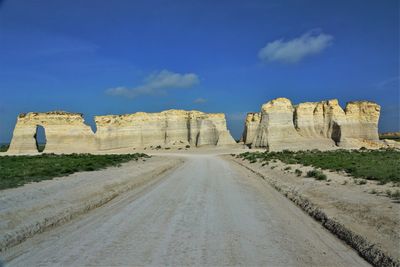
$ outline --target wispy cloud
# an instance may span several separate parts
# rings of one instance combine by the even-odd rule
[[[400,82],[400,76],[396,76],[389,78],[380,82],[376,84],[376,88],[379,89],[385,89],[393,87],[398,88],[398,86]]]
[[[113,96],[121,96],[130,98],[134,98],[143,95],[162,95],[167,93],[167,90],[174,89],[185,89],[193,87],[199,83],[199,79],[197,75],[193,73],[188,73],[184,74],[176,73],[166,70],[161,70],[163,71],[155,72],[144,79],[143,84],[133,88],[122,87],[117,87],[106,90],[106,93]]]
[[[311,55],[317,54],[321,52],[333,43],[333,36],[321,32],[317,30],[311,30],[298,37],[291,40],[286,41],[283,39],[276,40],[269,43],[259,51],[258,56],[260,59],[266,62],[272,62],[274,61],[286,63],[296,63],[300,61],[304,58]]]
[[[200,98],[196,98],[193,102],[199,104],[206,103],[207,101],[207,99],[199,97]]]

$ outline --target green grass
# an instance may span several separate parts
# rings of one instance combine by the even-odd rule
[[[293,152],[289,151],[275,152],[247,152],[236,156],[250,162],[266,162],[278,160],[288,164],[301,164],[307,166],[312,166],[316,168],[325,169],[336,171],[344,171],[354,177],[372,180],[377,180],[382,184],[390,182],[400,183],[400,152],[392,149],[383,149],[379,150],[344,150],[326,151],[322,152],[317,150]]]
[[[149,158],[150,156],[140,153],[135,154],[117,155],[101,155],[79,154],[64,155],[46,154],[35,156],[0,156],[0,190],[10,188],[21,186],[30,182],[38,182],[42,180],[48,180],[55,177],[68,175],[80,171],[92,171],[102,169],[111,166],[118,166],[122,163],[143,158]]]

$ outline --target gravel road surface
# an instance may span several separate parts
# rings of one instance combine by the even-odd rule
[[[142,192],[127,192],[101,207],[80,216],[68,223],[34,236],[23,243],[4,252],[2,256],[7,266],[83,266],[87,265],[106,266],[144,266],[223,266],[369,266],[354,251],[328,232],[292,203],[249,171],[215,155],[186,155],[186,162],[159,182]]]

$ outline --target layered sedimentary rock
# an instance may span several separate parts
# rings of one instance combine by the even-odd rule
[[[354,102],[349,102],[344,110],[339,105],[338,100],[331,100],[319,102],[308,102],[293,106],[290,100],[285,98],[277,98],[263,105],[260,113],[256,113],[261,118],[257,124],[253,114],[249,114],[246,120],[243,141],[248,145],[255,147],[265,147],[271,150],[277,150],[290,149],[294,150],[307,149],[328,149],[338,146],[353,148],[370,145],[373,142],[378,141],[378,123],[380,111],[380,106],[374,103],[366,101]]]
[[[8,153],[38,153],[36,135],[38,126],[42,126],[45,130],[46,140],[46,146],[44,152],[51,153],[72,153],[91,152],[123,148],[137,148],[153,146],[179,146],[232,145],[236,143],[227,129],[225,115],[221,113],[209,114],[197,111],[170,110],[158,113],[148,113],[140,112],[132,114],[123,115],[95,116],[97,132],[93,133],[90,127],[84,123],[83,114],[63,112],[33,113],[22,114],[18,117]]]
[[[243,141],[245,145],[251,145],[252,141],[254,138],[256,134],[256,132],[261,120],[261,114],[259,113],[248,113],[246,117],[245,125],[246,125],[241,141]]]
[[[90,127],[84,123],[83,115],[78,113],[71,113],[60,111],[53,111],[55,112],[39,113],[35,113],[19,114],[13,134],[13,137],[8,151],[12,153],[33,153],[37,152],[37,142],[36,137],[37,127],[41,126],[45,129],[46,141],[46,146],[44,152],[51,153],[90,152],[96,149],[95,144],[94,134]]]
[[[96,138],[98,144],[98,148],[102,150],[129,147],[164,146],[185,145],[199,146],[210,145],[231,145],[236,143],[227,129],[226,124],[225,115],[221,113],[217,114],[208,114],[197,111],[170,110],[157,113],[146,113],[140,112],[132,114],[120,115],[96,116],[95,119],[97,127]]]

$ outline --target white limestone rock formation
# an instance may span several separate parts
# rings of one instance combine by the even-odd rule
[[[342,125],[341,130],[341,138],[339,144],[341,146],[352,147],[356,148],[360,146],[358,143],[360,141],[379,141],[378,127],[378,123],[380,114],[381,107],[375,103],[367,101],[359,101],[357,102],[351,102],[347,103],[344,111],[346,115],[346,119]]]
[[[246,145],[251,145],[252,142],[256,134],[256,132],[261,120],[261,113],[248,113],[246,117],[245,126],[241,141]]]
[[[96,149],[95,145],[94,134],[90,127],[84,123],[83,115],[78,113],[70,113],[62,111],[53,111],[55,112],[39,113],[33,112],[19,115],[17,121],[8,153],[38,153],[36,135],[38,126],[42,126],[45,130],[46,140],[46,146],[44,152],[49,153],[62,153],[85,152],[91,152]]]
[[[209,114],[197,111],[169,110],[158,113],[148,113],[140,112],[132,114],[99,116],[94,117],[98,131],[94,134],[90,127],[84,123],[82,114],[63,112],[58,111],[45,113],[34,113],[22,114],[18,117],[10,147],[8,152],[12,154],[29,154],[38,152],[36,136],[38,126],[44,126],[46,137],[46,146],[44,152],[49,153],[82,153],[125,148],[138,148],[163,146],[161,147],[184,146],[188,145],[195,146],[204,146],[208,145],[215,146],[233,145],[237,144],[227,129],[225,115],[221,113]]]
[[[380,147],[377,128],[380,111],[380,106],[374,103],[366,101],[354,102],[347,103],[345,110],[342,109],[336,99],[326,101],[301,103],[297,106],[293,106],[290,100],[285,98],[277,98],[263,105],[260,115],[261,117],[259,124],[250,114],[246,120],[243,141],[252,147],[267,147],[270,151],[288,149],[293,150],[316,149],[331,149],[337,146],[348,148],[373,147]]]
[[[95,119],[97,127],[96,138],[99,150],[103,150],[132,147],[166,146],[164,147],[191,145],[191,146],[218,145],[231,145],[236,144],[226,127],[225,115],[220,113],[216,114],[208,114],[197,111],[170,110],[157,113],[148,113],[140,112],[132,114],[122,115],[118,115],[96,116]]]

